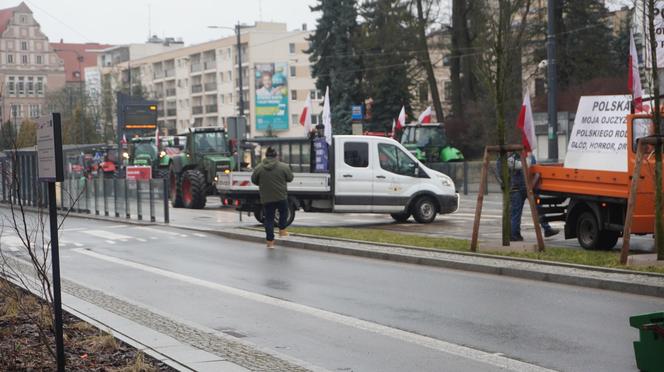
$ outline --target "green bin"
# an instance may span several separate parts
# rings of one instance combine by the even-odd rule
[[[653,313],[638,315],[630,317],[630,325],[635,328],[639,329],[640,336],[640,340],[633,343],[637,367],[640,371],[649,372],[664,372],[664,312]]]

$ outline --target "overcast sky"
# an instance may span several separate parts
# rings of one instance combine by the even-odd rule
[[[232,34],[231,30],[208,29],[208,25],[232,26],[239,21],[250,25],[259,20],[281,22],[287,23],[289,30],[299,29],[305,22],[310,30],[315,28],[317,18],[319,14],[311,12],[308,6],[315,4],[317,0],[67,0],[24,0],[32,10],[42,29],[52,42],[56,42],[63,38],[65,42],[95,42],[112,44],[141,43],[147,40],[149,32],[160,37],[181,37],[187,45],[207,41]],[[449,0],[441,0],[440,19],[446,19],[451,12]],[[612,9],[629,3],[633,0],[606,0]],[[17,5],[22,0],[0,0],[0,9]]]
[[[34,13],[36,19],[51,42],[57,42],[62,38],[66,42],[94,42],[116,44],[146,42],[150,28],[152,33],[161,37],[182,37],[186,44],[200,43],[232,34],[231,30],[208,29],[208,25],[232,26],[239,21],[250,25],[259,20],[281,22],[287,23],[289,30],[298,29],[306,22],[310,30],[315,28],[315,22],[318,15],[311,12],[307,6],[315,4],[315,0],[112,0],[24,0]],[[0,9],[17,5],[21,0],[0,0]]]

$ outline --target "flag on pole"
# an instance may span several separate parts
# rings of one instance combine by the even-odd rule
[[[392,134],[392,138],[396,138],[396,132],[404,127],[406,119],[405,106],[402,106],[401,110],[396,121],[394,122],[393,123]]]
[[[322,115],[322,119],[324,127],[324,134],[327,142],[330,146],[332,143],[332,130],[331,115],[331,111],[329,97],[329,86],[328,86],[325,93],[323,111]]]
[[[424,124],[431,123],[432,110],[431,106],[428,106],[425,111],[422,112],[418,118],[418,122]]]
[[[524,93],[524,97],[522,106],[519,115],[517,123],[517,127],[521,129],[522,135],[522,142],[526,152],[530,152],[536,149],[537,146],[535,133],[534,122],[532,113],[532,109],[528,89]]]
[[[124,132],[121,140],[121,144],[127,144],[127,140],[125,135]]]
[[[630,31],[630,41],[628,65],[628,88],[633,96],[633,104],[634,112],[638,112],[643,111],[643,98],[639,69],[638,56],[632,32]]]
[[[159,135],[159,128],[157,127],[155,131],[155,144],[157,148],[157,150],[158,152],[160,148]]]
[[[303,126],[306,134],[308,135],[311,131],[312,130],[311,125],[311,118],[312,106],[311,97],[307,95],[307,98],[299,119],[299,123]]]

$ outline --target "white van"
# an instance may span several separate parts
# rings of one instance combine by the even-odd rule
[[[454,184],[450,177],[426,167],[399,143],[391,138],[367,136],[338,135],[333,137],[333,143],[329,151],[329,173],[294,173],[294,181],[288,184],[289,212],[288,225],[293,221],[296,210],[301,209],[305,211],[342,213],[388,213],[397,221],[402,222],[412,216],[418,223],[431,223],[435,218],[437,213],[445,214],[454,212],[458,209],[459,197],[455,190]],[[224,203],[235,203],[241,211],[253,211],[257,220],[262,222],[262,210],[257,186],[251,183],[251,172],[218,172],[217,177],[217,188]]]

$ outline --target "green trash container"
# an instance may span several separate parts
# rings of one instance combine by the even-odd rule
[[[630,325],[635,328],[639,329],[640,336],[640,340],[633,343],[637,367],[640,371],[647,372],[660,372],[664,371],[664,312],[653,313],[638,315],[630,317]]]

